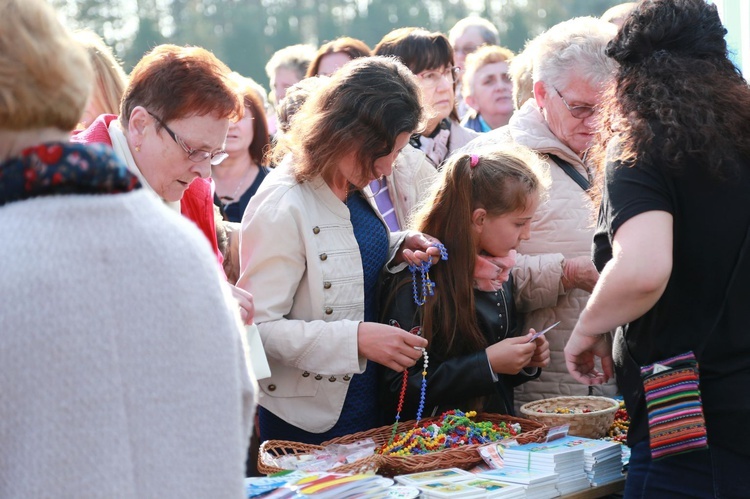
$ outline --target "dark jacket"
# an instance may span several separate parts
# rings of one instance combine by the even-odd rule
[[[538,368],[533,376],[522,371],[514,376],[496,374],[498,381],[494,380],[485,350],[443,359],[432,352],[428,346],[429,359],[428,363],[425,405],[422,417],[437,415],[452,409],[471,410],[513,415],[513,387],[538,377],[541,372]],[[489,345],[519,334],[520,325],[512,298],[512,278],[497,293],[474,290],[478,324]],[[401,328],[409,331],[421,324],[421,310],[414,302],[410,273],[408,269],[386,280],[384,288],[384,305],[383,322],[396,321]],[[395,417],[403,380],[403,373],[381,367],[379,383],[381,400],[387,420],[392,413]],[[422,379],[423,361],[418,361],[416,365],[409,369],[408,384],[400,419],[404,421],[415,418],[419,402]]]

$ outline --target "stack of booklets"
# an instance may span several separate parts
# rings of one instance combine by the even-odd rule
[[[551,442],[533,443],[509,447],[505,450],[504,459],[505,466],[537,471],[542,471],[556,473],[558,477],[556,485],[559,491],[563,495],[586,489],[591,486],[585,471],[583,441],[580,437],[566,436]]]
[[[509,467],[498,469],[494,469],[478,473],[478,478],[484,478],[492,480],[519,485],[523,488],[525,494],[523,497],[530,499],[547,499],[558,497],[560,493],[556,486],[558,478],[558,474],[551,472]]]
[[[483,478],[461,469],[453,468],[440,470],[396,476],[396,482],[417,487],[422,493],[422,497],[431,499],[444,498],[475,498],[479,499],[492,498],[499,498],[510,499],[526,497],[524,488],[518,485],[494,479]]]
[[[622,478],[622,445],[617,442],[582,438],[583,442],[585,471],[589,480],[593,486],[600,486],[618,480]]]

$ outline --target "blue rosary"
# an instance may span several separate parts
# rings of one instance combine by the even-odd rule
[[[417,306],[423,306],[428,296],[434,296],[435,289],[435,282],[430,279],[429,274],[429,270],[432,266],[431,259],[424,261],[418,266],[410,263],[409,268],[412,274],[413,292],[414,301]],[[417,427],[421,419],[424,408],[426,393],[427,381],[426,377],[429,360],[427,349],[421,348],[423,357],[423,364],[419,406],[417,410],[415,428]],[[391,444],[397,432],[398,424],[400,420],[400,413],[402,409],[407,388],[408,370],[405,369],[403,374],[402,385],[395,419],[389,444]],[[439,249],[441,260],[448,260],[448,252],[444,245],[440,243],[432,245]],[[418,295],[417,276],[417,269],[421,270],[420,271],[422,282],[422,295],[421,300]],[[421,326],[417,326],[410,331],[421,336]],[[391,325],[400,327],[396,321],[391,321]]]
[[[434,296],[436,283],[430,279],[429,272],[432,265],[430,258],[426,261],[424,261],[418,266],[414,264],[409,264],[409,269],[412,275],[412,284],[414,301],[417,306],[423,306],[428,296]],[[448,251],[442,243],[436,243],[432,246],[439,248],[441,260],[448,260]],[[418,293],[417,274],[418,269],[421,275],[421,299]]]

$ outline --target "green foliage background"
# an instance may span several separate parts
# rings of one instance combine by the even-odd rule
[[[59,11],[65,23],[73,28],[88,28],[98,33],[115,49],[128,72],[146,51],[161,43],[200,45],[211,50],[234,70],[267,86],[268,82],[264,69],[266,62],[277,49],[296,43],[309,43],[316,46],[340,36],[355,36],[373,47],[390,29],[407,26],[417,26],[446,33],[456,21],[470,14],[478,14],[492,21],[500,30],[501,44],[515,51],[521,50],[526,41],[552,25],[572,17],[585,15],[600,16],[604,11],[623,0],[120,0],[49,0]]]

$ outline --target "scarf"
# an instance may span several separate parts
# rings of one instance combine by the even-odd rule
[[[41,196],[71,194],[112,194],[128,192],[140,187],[137,177],[131,174],[110,148],[100,144],[88,145],[56,142],[52,142],[28,148],[22,151],[20,156],[9,159],[0,165],[0,206],[12,202]]]
[[[475,288],[481,291],[490,292],[498,291],[509,278],[510,271],[515,266],[516,251],[512,249],[506,257],[492,257],[481,255],[477,255],[475,266],[473,282]]]
[[[449,153],[448,144],[450,136],[450,122],[446,119],[441,121],[433,133],[428,137],[416,134],[410,140],[411,145],[425,153],[425,154],[436,167],[440,166]]]

